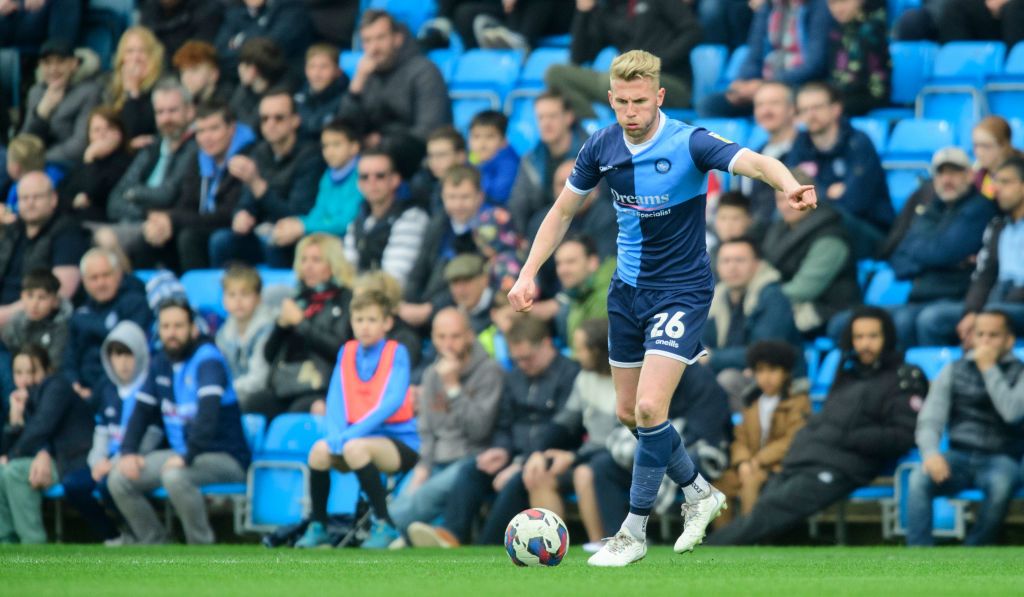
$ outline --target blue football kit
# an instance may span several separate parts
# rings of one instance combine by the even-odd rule
[[[587,195],[604,177],[608,183],[617,213],[618,231],[618,266],[608,294],[609,358],[614,367],[640,368],[645,354],[659,354],[690,364],[705,353],[700,340],[715,287],[705,243],[707,174],[711,169],[730,172],[743,147],[710,131],[668,118],[660,111],[658,127],[652,138],[641,144],[629,143],[618,123],[600,130],[583,145],[566,186],[576,194]]]

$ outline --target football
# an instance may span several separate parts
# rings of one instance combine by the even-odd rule
[[[510,521],[505,534],[505,546],[508,554],[513,563],[520,567],[531,566],[556,566],[561,563],[569,547],[569,538],[566,525],[558,515],[546,509],[532,508],[521,512]]]

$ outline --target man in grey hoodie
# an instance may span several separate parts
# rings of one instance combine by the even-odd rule
[[[397,528],[373,535],[364,543],[364,547],[386,547],[413,522],[430,522],[443,513],[450,494],[454,490],[461,464],[472,459],[490,445],[503,385],[503,372],[499,364],[491,359],[476,339],[465,313],[451,307],[440,310],[433,321],[432,340],[438,352],[438,358],[424,373],[417,404],[418,431],[421,439],[420,461],[415,468],[409,486],[388,508]]]

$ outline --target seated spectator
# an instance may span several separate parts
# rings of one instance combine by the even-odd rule
[[[984,231],[981,248],[964,303],[929,305],[918,316],[918,341],[924,345],[952,345],[958,340],[968,347],[972,344],[977,313],[987,309],[995,309],[1009,314],[1018,337],[1024,337],[1024,274],[1020,267],[1020,255],[1024,254],[1024,236],[1020,232],[1024,227],[1024,160],[1015,157],[994,171],[994,179],[997,203],[1003,214],[993,219]]]
[[[126,146],[125,130],[117,113],[107,106],[99,106],[91,112],[88,121],[89,141],[81,160],[82,166],[72,169],[60,188],[61,203],[70,215],[91,228],[107,221],[107,202],[110,194],[133,160]]]
[[[113,68],[104,96],[104,103],[118,111],[131,149],[138,150],[154,142],[157,133],[151,95],[153,88],[162,75],[165,64],[165,49],[151,31],[143,26],[134,26],[125,31],[121,37],[113,61]]]
[[[442,197],[442,181],[448,170],[457,165],[464,165],[468,163],[466,141],[452,125],[442,125],[431,132],[426,141],[426,165],[417,172],[410,181],[410,188],[413,199],[426,209],[431,216],[436,216],[444,209]]]
[[[173,56],[185,45],[191,41],[211,43],[215,40],[224,16],[225,4],[220,2],[206,2],[202,0],[143,0],[138,3],[140,24],[152,31],[165,49],[168,56]]]
[[[647,50],[662,58],[661,85],[666,89],[664,108],[684,108],[690,106],[692,98],[692,75],[689,57],[691,51],[701,40],[700,25],[689,3],[669,0],[646,1],[644,10],[637,10],[633,3],[623,0],[600,2],[593,0],[578,0],[571,27],[571,65],[553,65],[545,74],[546,86],[566,99],[577,117],[587,119],[596,117],[592,104],[605,104],[610,86],[609,73],[597,71],[581,65],[589,63],[607,46],[615,47],[621,52],[637,49]]]
[[[50,270],[42,268],[27,272],[22,279],[20,298],[23,309],[13,315],[9,322],[0,329],[0,367],[4,370],[0,382],[0,395],[5,396],[13,390],[13,379],[10,375],[11,357],[24,346],[32,344],[45,350],[54,369],[59,369],[68,336],[68,327],[72,314],[71,303],[59,295],[60,282]]]
[[[230,101],[235,89],[230,77],[222,76],[216,50],[210,43],[192,40],[185,43],[173,54],[172,65],[178,72],[181,83],[187,88],[191,95],[192,103],[199,104],[214,100],[225,102]]]
[[[794,384],[793,374],[797,353],[788,343],[772,340],[764,340],[753,344],[746,350],[746,364],[754,373],[756,386],[746,393],[741,423],[733,429],[734,438],[730,451],[730,467],[722,476],[716,485],[731,500],[739,499],[739,514],[746,516],[751,513],[762,488],[769,479],[781,471],[781,461],[786,454],[795,435],[805,424],[811,413],[811,404],[804,383],[802,388]],[[726,510],[718,520],[727,524],[733,517],[733,510]]]
[[[365,201],[356,218],[350,225],[344,240],[345,256],[349,262],[355,265],[358,273],[380,268],[393,276],[404,287],[419,254],[429,219],[424,211],[410,202],[398,200],[396,194],[402,179],[391,156],[381,150],[367,150],[362,153],[357,165],[359,190]]]
[[[478,454],[475,459],[462,463],[455,475],[454,486],[460,488],[448,497],[443,515],[444,527],[434,527],[422,522],[411,523],[408,528],[409,539],[415,547],[449,547],[469,543],[471,528],[484,501],[490,496],[497,494],[484,527],[477,539],[478,544],[501,544],[506,524],[515,514],[529,506],[528,496],[522,483],[512,483],[530,454],[545,447],[542,442],[553,416],[562,410],[572,392],[579,365],[556,352],[545,323],[526,315],[509,330],[508,342],[516,369],[506,374],[491,446]]]
[[[530,506],[548,509],[561,516],[565,516],[565,505],[561,494],[571,493],[575,488],[574,480],[587,474],[578,472],[580,467],[598,455],[607,453],[606,444],[613,431],[621,426],[615,412],[616,400],[615,388],[608,359],[608,320],[604,318],[584,320],[575,330],[572,338],[574,354],[582,369],[576,377],[571,394],[563,409],[555,415],[542,443],[543,449],[534,452],[528,457],[521,473],[508,483],[522,483],[528,493]],[[589,542],[599,544],[604,535],[591,479],[582,478],[577,496],[582,502],[579,507]]]
[[[415,329],[399,317],[399,303],[401,299],[402,290],[397,281],[390,275],[380,270],[375,270],[361,275],[355,280],[352,290],[353,297],[366,292],[375,292],[385,295],[392,307],[392,314],[393,324],[387,334],[387,338],[401,343],[408,352],[412,369],[411,378],[411,385],[418,385],[423,372],[420,368],[423,355],[423,340]]]
[[[969,488],[981,489],[985,497],[979,507],[975,521],[965,539],[965,545],[979,546],[995,544],[1015,490],[1018,485],[1018,470],[1024,451],[1024,429],[1020,424],[1024,411],[1024,363],[1012,354],[1015,339],[1011,319],[1004,312],[986,310],[977,315],[974,327],[973,350],[964,357],[944,367],[933,383],[917,421],[916,439],[923,465],[911,472],[907,505],[907,544],[911,546],[931,546],[934,541],[932,534],[932,499],[941,495],[950,496]],[[948,432],[950,447],[943,452],[940,446],[942,435]]]
[[[519,165],[519,157],[514,149],[508,143],[506,136],[508,119],[503,113],[491,110],[487,110],[479,113],[473,117],[469,129],[470,162],[480,169],[482,188],[488,203],[499,206],[505,206],[508,202],[510,193]]]
[[[15,47],[36,46],[46,38],[77,39],[79,32],[83,6],[78,0],[39,0],[32,2],[20,2],[16,1],[6,2],[0,17],[0,47]]]
[[[405,489],[388,507],[395,526],[380,529],[362,545],[369,548],[388,547],[414,523],[430,523],[444,513],[446,505],[460,488],[456,483],[460,468],[474,462],[477,455],[489,446],[502,392],[503,374],[501,367],[490,358],[475,338],[466,315],[450,307],[439,312],[433,320],[432,339],[438,357],[424,372],[417,400],[417,424],[420,443],[420,458]]]
[[[812,0],[796,3],[779,0],[765,0],[755,12],[747,39],[748,53],[736,79],[731,82],[726,92],[706,96],[696,108],[700,117],[742,117],[750,114],[755,94],[764,82],[775,81],[794,87],[826,78],[828,71],[828,35],[834,21],[829,11],[827,0]]]
[[[720,247],[727,242],[744,237],[751,238],[757,244],[759,237],[763,237],[763,230],[755,227],[751,211],[751,200],[740,192],[736,191],[727,191],[719,196],[712,224],[713,237],[708,242],[712,268],[717,270],[717,260]],[[772,190],[772,209],[774,212],[774,190]]]
[[[145,332],[133,321],[121,321],[110,331],[101,348],[101,356],[107,382],[101,387],[91,449],[87,457],[88,468],[80,469],[77,474],[65,477],[63,481],[66,498],[84,519],[95,535],[109,545],[122,545],[128,540],[119,531],[116,524],[104,510],[94,496],[95,491],[99,491],[106,506],[113,506],[106,488],[106,479],[113,469],[123,441],[125,430],[134,410],[137,394],[148,377],[150,355]],[[144,455],[159,447],[165,435],[156,427],[147,428],[139,453]]]
[[[278,250],[291,248],[305,235],[317,232],[327,233],[344,238],[350,224],[355,220],[364,201],[358,187],[357,164],[361,147],[359,137],[351,124],[341,120],[334,120],[326,126],[320,135],[323,159],[327,167],[320,179],[313,207],[307,214],[283,217],[275,222],[270,238],[270,245]]]
[[[76,53],[71,41],[51,38],[40,49],[40,77],[28,92],[21,132],[34,134],[41,138],[47,147],[46,158],[50,162],[68,165],[76,164],[80,160],[88,142],[87,138],[88,118],[90,111],[100,102],[101,88],[96,76],[100,69],[99,59],[94,53],[86,51]],[[11,39],[5,35],[0,35],[0,39]]]
[[[215,483],[242,483],[251,456],[241,424],[241,416],[227,363],[210,339],[200,336],[187,301],[177,298],[163,301],[157,308],[159,337],[163,347],[154,357],[148,377],[136,395],[136,403],[126,428],[117,467],[110,474],[107,488],[139,544],[161,544],[168,540],[165,528],[146,497],[156,487],[163,487],[184,530],[187,544],[211,544],[215,541],[200,486]],[[162,425],[171,448],[140,454],[141,442],[149,425]]]
[[[316,145],[299,137],[300,117],[296,114],[293,97],[285,89],[270,90],[260,101],[260,128],[263,141],[258,141],[243,155],[235,155],[228,162],[228,172],[243,184],[239,207],[233,217],[231,227],[215,231],[210,239],[210,260],[213,267],[218,268],[230,261],[241,261],[253,264],[265,262],[276,268],[286,267],[295,260],[290,246],[279,247],[270,241],[272,226],[282,218],[304,215],[311,210],[316,196],[317,182],[324,170],[324,165]]]
[[[675,431],[681,434],[686,451],[692,456],[697,473],[710,481],[718,478],[727,468],[729,441],[731,423],[727,396],[715,381],[713,371],[698,362],[686,367],[669,407],[668,417]],[[606,443],[607,452],[598,453],[589,462],[577,468],[578,482],[593,484],[593,489],[584,489],[594,493],[605,538],[618,531],[629,509],[629,495],[637,441],[631,430],[624,426],[618,426]],[[654,511],[662,514],[680,505],[676,498],[680,488],[669,479],[664,479]],[[590,549],[599,550],[602,545],[591,545]]]
[[[1024,157],[1024,153],[1017,150],[1011,144],[1012,131],[1008,122],[1002,117],[994,115],[983,119],[976,124],[972,131],[972,146],[976,159],[975,185],[986,198],[993,199],[997,196],[994,181],[994,173],[1000,166],[1013,157]]]
[[[889,258],[896,277],[913,283],[907,304],[894,308],[893,313],[899,339],[904,347],[916,346],[919,340],[917,331],[918,319],[924,309],[931,305],[959,301],[967,292],[977,253],[982,247],[982,233],[997,211],[994,203],[980,195],[971,183],[970,163],[967,155],[959,148],[951,147],[937,151],[932,160],[932,172],[935,195],[939,200],[930,202],[911,222],[908,231]]]
[[[38,269],[49,269],[60,281],[60,296],[69,300],[75,295],[80,279],[77,263],[88,247],[88,239],[78,224],[71,219],[57,214],[58,199],[51,180],[44,172],[34,171],[24,175],[19,184],[18,192],[19,216],[13,223],[0,227],[0,326],[6,325],[12,316],[23,308],[20,298],[22,277],[25,273]]]
[[[231,108],[221,103],[211,102],[198,106],[195,124],[195,133],[198,149],[198,159],[189,164],[181,181],[179,193],[170,208],[150,208],[142,228],[144,241],[130,253],[133,265],[142,268],[153,268],[160,265],[179,272],[209,267],[209,240],[214,230],[229,226],[243,190],[243,183],[230,172],[228,165],[232,157],[244,153],[256,137],[246,125],[237,122]]]
[[[603,260],[617,256],[617,246],[616,242],[618,229],[617,215],[606,184],[599,185],[578,204],[577,211],[569,227],[569,233],[588,236],[594,241],[597,255]],[[575,166],[575,158],[561,162],[554,170],[551,190],[555,198],[564,188],[567,181]],[[545,207],[539,212],[535,213],[525,237],[533,239],[549,207]],[[541,269],[541,276],[545,275]]]
[[[233,73],[242,60],[241,55],[243,46],[252,38],[267,38],[282,50],[284,64],[299,62],[311,39],[311,24],[303,2],[287,0],[245,0],[227,8],[224,19],[216,38],[215,44],[224,72]]]
[[[355,339],[347,341],[339,352],[328,390],[325,421],[327,429],[326,438],[316,442],[310,451],[308,461],[310,468],[311,521],[304,534],[294,545],[299,548],[317,547],[331,542],[326,527],[331,468],[355,473],[361,490],[367,495],[373,515],[373,537],[389,533],[396,538],[395,524],[389,513],[386,490],[380,475],[411,471],[419,459],[420,439],[418,435],[414,401],[409,389],[410,365],[408,354],[402,345],[385,337],[392,323],[392,305],[384,294],[369,291],[353,299],[351,305],[351,323]]]
[[[100,348],[109,331],[120,321],[132,321],[144,330],[148,330],[152,322],[152,314],[146,299],[145,288],[140,279],[125,273],[124,266],[115,254],[106,249],[92,248],[81,259],[81,277],[86,296],[85,303],[75,311],[70,321],[67,344],[61,366],[61,372],[80,397],[87,399],[93,396],[104,377]]]
[[[479,335],[491,325],[490,310],[495,292],[491,283],[486,261],[480,255],[467,253],[454,257],[443,269],[444,278],[448,285],[448,300],[435,305],[437,309],[453,306],[468,316],[473,332]]]
[[[216,345],[227,361],[232,377],[233,385],[241,410],[248,411],[251,397],[265,390],[270,373],[270,368],[265,355],[265,346],[274,327],[274,314],[271,308],[261,302],[262,281],[258,272],[250,267],[235,265],[227,269],[222,279],[223,303],[228,316],[216,335]]]
[[[352,298],[351,287],[353,275],[351,265],[345,260],[339,239],[322,233],[314,233],[301,240],[296,249],[295,272],[299,282],[294,297],[285,299],[281,305],[274,329],[267,341],[264,354],[271,371],[266,392],[252,397],[250,412],[259,412],[271,418],[281,412],[303,412],[324,413],[324,403],[333,366],[340,348],[352,335],[349,319],[349,304]]]
[[[362,124],[370,135],[365,146],[372,148],[380,145],[395,156],[397,168],[403,178],[410,179],[422,160],[427,136],[441,125],[451,123],[451,104],[444,79],[436,65],[420,52],[415,42],[388,12],[369,8],[363,12],[359,28],[360,41],[364,51],[339,109],[339,116]]]
[[[522,234],[530,235],[561,190],[561,185],[553,195],[549,195],[554,183],[554,175],[557,165],[569,161],[574,161],[587,137],[586,133],[578,126],[571,106],[564,96],[548,89],[535,99],[533,105],[540,141],[522,158],[509,196],[508,207],[517,230]]]
[[[868,483],[912,446],[916,410],[928,388],[923,371],[914,366],[903,364],[902,355],[896,350],[894,325],[890,316],[878,307],[862,307],[855,312],[839,346],[846,356],[821,411],[813,415],[796,435],[782,460],[781,469],[764,487],[752,511],[712,534],[705,543],[709,545],[744,545],[762,543],[801,523],[809,516],[848,496],[851,491]]]
[[[6,172],[9,178],[10,184],[6,194],[6,203],[0,206],[0,223],[6,224],[13,223],[18,211],[18,191],[19,181],[27,174],[34,171],[41,171],[45,173],[54,188],[58,188],[64,177],[64,170],[58,166],[46,163],[44,142],[34,134],[21,133],[13,138],[7,148],[6,163]]]
[[[506,294],[502,292],[496,292],[493,297],[490,309],[490,325],[476,336],[489,356],[494,359],[507,371],[512,370],[514,365],[508,352],[507,335],[513,324],[523,314],[516,311],[511,305]]]
[[[115,245],[128,254],[137,253],[143,238],[143,225],[148,211],[170,209],[180,196],[186,172],[194,168],[197,161],[197,147],[191,126],[195,115],[195,108],[188,89],[182,84],[172,80],[163,80],[154,87],[152,95],[158,135],[156,141],[139,151],[110,193],[106,208],[107,216],[113,224],[108,231],[96,233],[97,244],[111,248]]]
[[[267,92],[286,86],[287,63],[281,50],[272,40],[265,38],[254,38],[247,41],[240,51],[237,73],[239,83],[232,93],[229,104],[237,116],[238,120],[256,131],[260,128],[259,106],[262,98]]]
[[[751,147],[757,152],[780,160],[784,162],[798,134],[796,123],[796,104],[793,89],[784,83],[772,81],[763,83],[753,95],[753,111],[756,124],[768,133],[768,141],[761,147]],[[739,190],[750,199],[752,216],[760,226],[767,227],[775,217],[774,189],[770,185],[742,176],[739,180]]]
[[[789,206],[784,195],[776,193],[776,207],[782,217],[770,226],[761,247],[763,258],[780,273],[783,293],[793,305],[795,322],[798,330],[805,334],[818,330],[834,315],[856,304],[860,295],[855,264],[840,213],[828,203],[819,204],[816,210],[796,211]],[[813,184],[813,180],[800,169],[793,171],[794,177],[803,184]]]
[[[828,52],[828,80],[836,89],[842,99],[845,113],[851,116],[861,116],[874,109],[885,107],[889,102],[891,83],[891,64],[889,49],[887,11],[885,6],[869,7],[870,0],[829,0],[828,6],[835,22],[829,31]]]
[[[880,159],[869,137],[852,126],[843,116],[843,107],[834,88],[820,83],[810,83],[802,86],[797,96],[798,111],[807,128],[804,132],[799,133],[786,159],[786,165],[799,168],[811,175],[824,196],[843,215],[843,225],[849,231],[855,258],[871,258],[895,218]]]
[[[11,407],[3,435],[3,447],[0,454],[0,543],[38,544],[47,542],[42,516],[42,492],[68,475],[74,475],[85,467],[91,439],[93,414],[86,403],[78,398],[67,383],[59,375],[54,375],[45,350],[28,344],[15,355],[14,368],[17,389],[11,396]]]
[[[301,122],[301,133],[304,138],[311,140],[318,139],[322,130],[335,118],[348,82],[347,78],[339,66],[339,51],[337,47],[322,43],[311,46],[306,52],[305,65],[305,83],[302,89],[294,95],[294,99]]]
[[[443,178],[443,200],[445,210],[432,218],[427,228],[422,246],[405,288],[405,301],[399,306],[404,320],[417,327],[425,327],[438,307],[449,304],[451,299],[444,276],[445,266],[455,257],[462,254],[485,254],[492,250],[514,260],[520,239],[512,228],[508,214],[503,208],[486,206],[481,174],[473,166],[457,165],[449,169]]]
[[[447,47],[450,34],[456,31],[467,49],[479,47],[487,48],[520,49],[528,52],[531,47],[536,47],[542,36],[568,34],[574,6],[572,0],[514,0],[510,2],[499,2],[495,0],[449,0],[439,4],[438,18],[431,20],[421,30],[421,42],[430,47]]]
[[[942,44],[960,40],[1002,40],[1009,49],[1024,39],[1024,0],[962,0],[951,2],[945,2],[940,5],[936,24],[939,40]]]
[[[731,408],[735,412],[742,410],[741,396],[747,388],[750,381],[744,370],[747,366],[745,355],[748,347],[758,341],[775,340],[794,346],[801,346],[801,338],[793,319],[793,309],[783,289],[779,272],[768,262],[762,261],[759,249],[749,237],[740,237],[722,244],[719,249],[716,273],[717,284],[708,317],[701,342],[709,354],[708,363],[717,376],[718,383],[729,393]],[[801,373],[804,369],[802,359],[799,359]]]

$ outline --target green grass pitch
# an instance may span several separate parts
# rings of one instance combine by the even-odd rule
[[[595,569],[587,567],[585,553],[574,547],[561,566],[550,569],[513,567],[501,548],[467,548],[456,550],[410,550],[387,552],[351,549],[302,551],[245,546],[121,548],[52,545],[34,547],[0,546],[0,595],[33,597],[48,595],[124,595],[227,596],[284,595],[288,597],[351,595],[520,595],[622,595],[626,597],[750,595],[899,595],[1024,595],[1024,548],[908,550],[902,547],[846,548],[700,548],[692,554],[677,556],[667,547],[653,547],[644,561],[625,569]]]

